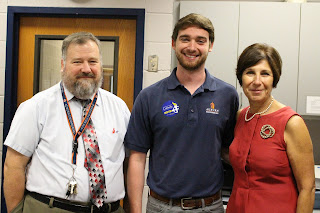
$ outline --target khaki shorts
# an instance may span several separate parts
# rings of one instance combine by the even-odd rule
[[[22,213],[23,211],[24,198],[23,200],[19,202],[19,204],[15,207],[11,213]]]

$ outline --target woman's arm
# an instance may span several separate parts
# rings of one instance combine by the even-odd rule
[[[287,145],[287,154],[296,180],[299,193],[297,204],[297,213],[312,213],[314,204],[315,194],[315,185],[314,162],[312,142],[307,128],[305,123],[301,117],[297,116],[292,116],[289,120],[286,126],[284,137],[285,141]]]

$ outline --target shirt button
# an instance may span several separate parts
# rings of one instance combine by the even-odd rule
[[[194,113],[194,109],[189,110],[192,112],[190,113]]]

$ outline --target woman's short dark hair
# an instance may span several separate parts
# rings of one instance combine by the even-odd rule
[[[214,28],[212,22],[207,18],[199,14],[191,13],[190,14],[185,16],[179,20],[176,24],[172,34],[172,37],[173,41],[176,41],[179,31],[187,28],[191,26],[196,26],[201,28],[205,30],[209,33],[209,38],[211,45],[214,41]]]
[[[268,63],[272,71],[273,75],[273,87],[275,88],[277,85],[279,81],[281,75],[282,67],[282,60],[277,50],[271,46],[267,44],[261,43],[256,43],[247,47],[241,54],[238,60],[236,71],[237,78],[241,86],[242,86],[242,75],[245,70],[250,67],[254,66],[260,62],[262,60],[266,60]]]

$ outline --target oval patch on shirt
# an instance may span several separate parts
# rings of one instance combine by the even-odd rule
[[[168,101],[164,103],[162,107],[163,114],[169,117],[173,116],[177,114],[178,114],[179,110],[179,107],[177,103],[173,101]]]

